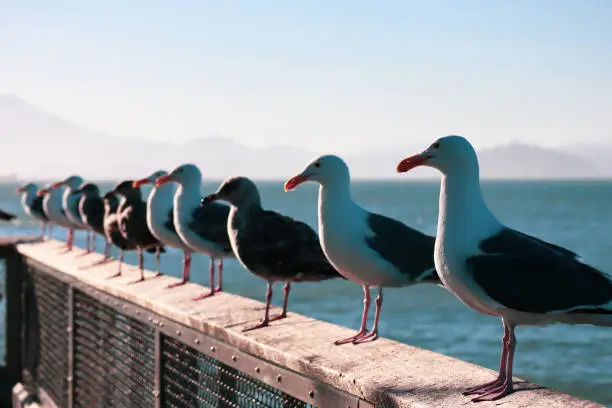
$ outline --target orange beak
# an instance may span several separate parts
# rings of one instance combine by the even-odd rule
[[[397,173],[404,173],[409,171],[417,167],[422,165],[429,160],[432,156],[421,154],[417,154],[404,159],[397,165]]]
[[[61,182],[57,182],[51,185],[51,188],[57,188],[63,185],[63,182],[59,181]]]
[[[169,182],[173,181],[173,177],[170,175],[165,175],[160,177],[156,180],[155,187],[159,187]]]
[[[284,185],[284,191],[289,191],[294,189],[299,185],[309,179],[310,175],[304,175],[300,174],[300,175],[295,176],[286,181]]]
[[[49,193],[51,191],[48,189],[41,189],[37,192],[37,196],[41,196],[41,197]]]
[[[138,188],[143,185],[145,184],[152,183],[152,182],[150,179],[146,178],[141,178],[143,179],[139,179],[133,182],[133,188]]]
[[[20,187],[16,189],[16,190],[17,193],[21,193],[25,190],[21,187]]]

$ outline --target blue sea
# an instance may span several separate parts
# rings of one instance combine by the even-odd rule
[[[612,272],[612,181],[483,181],[483,190],[489,205],[502,221],[512,227],[573,250],[595,267]],[[444,289],[429,284],[407,288],[387,289],[380,327],[383,336],[402,342],[431,350],[497,370],[502,336],[502,327],[499,319],[481,315],[467,308]],[[515,364],[515,375],[560,391],[612,406],[612,329],[587,326],[572,326],[556,325],[547,327],[520,327],[517,331],[518,343]],[[433,234],[436,230],[439,183],[435,181],[400,181],[395,182],[365,181],[353,183],[353,198],[367,209],[397,218],[418,229]],[[338,280],[315,284],[306,283],[293,285],[289,310],[355,329],[359,327],[362,304],[362,289],[358,285]],[[280,182],[258,182],[264,206],[303,220],[316,228],[317,190],[314,185],[305,184],[296,191],[284,193]],[[244,271],[235,261],[227,261],[223,287],[230,292],[263,301],[266,283]],[[0,184],[0,208],[24,216],[13,184]],[[30,235],[39,233],[39,226],[25,217],[16,223],[0,225],[0,235]],[[181,254],[171,247],[162,261],[162,272],[171,275],[179,275]],[[193,280],[207,284],[208,258],[194,255]],[[206,182],[203,187],[203,193],[214,191],[218,182]],[[274,301],[279,305],[282,299],[282,291],[279,285],[275,290]],[[66,233],[57,227],[53,236],[63,240]],[[78,233],[77,244],[83,246],[83,235]],[[131,253],[126,259],[131,263],[136,263]],[[148,269],[154,267],[153,259],[148,259]],[[112,183],[101,184],[102,189],[111,187]]]

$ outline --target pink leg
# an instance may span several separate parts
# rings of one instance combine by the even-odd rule
[[[89,254],[92,252],[91,249],[91,238],[92,240],[91,232],[87,230],[85,230],[86,238],[85,251],[78,255],[76,256],[84,256]]]
[[[106,279],[110,279],[118,277],[122,275],[123,255],[123,250],[121,249],[119,249],[119,255],[118,262],[119,264],[117,273],[113,275],[107,277]]]
[[[374,322],[373,329],[367,334],[357,339],[352,343],[357,344],[363,343],[369,341],[375,341],[378,337],[378,326],[383,300],[383,294],[382,287],[379,286],[379,292],[378,296],[375,300],[375,305],[376,305]]]
[[[91,251],[94,252],[95,252],[96,246],[96,233],[94,232],[92,232],[91,245]]]
[[[371,298],[369,289],[369,285],[363,285],[364,293],[364,303],[363,301],[364,307],[362,317],[362,321],[361,326],[359,331],[356,335],[346,338],[337,340],[333,343],[337,345],[353,342],[363,336],[367,333],[367,322],[369,307],[371,302]]]
[[[222,291],[222,287],[223,267],[223,258],[221,258],[218,262],[218,284],[214,291],[216,292],[220,292]]]
[[[51,238],[53,233],[53,223],[49,223],[48,232],[48,237]]]
[[[505,380],[498,387],[490,389],[487,392],[472,400],[473,402],[490,401],[494,401],[502,398],[512,393],[513,391],[513,362],[516,345],[516,337],[514,333],[514,326],[509,326],[509,337],[507,349],[508,349],[507,368]]]
[[[40,238],[44,240],[45,236],[45,232],[47,223],[45,222],[43,222],[41,226],[41,236]]]
[[[145,280],[144,275],[144,262],[143,251],[140,247],[137,249],[139,258],[138,265],[139,272],[141,276],[137,279],[128,283],[128,284],[132,284],[144,281]]]
[[[270,321],[280,320],[278,319],[287,318],[288,298],[290,292],[291,286],[290,282],[286,282],[284,286],[284,287],[283,309],[281,314],[272,317],[271,316]]]
[[[506,372],[508,353],[508,344],[510,337],[510,331],[502,319],[502,321],[504,328],[504,335],[502,341],[502,350],[500,362],[500,366],[498,376],[494,381],[488,382],[484,384],[467,389],[462,395],[471,395],[475,394],[478,395],[483,394],[487,392],[492,389],[496,388],[503,384],[506,378]]]
[[[110,255],[111,248],[111,244],[107,241],[105,239],[104,250],[104,255],[103,259],[97,261],[92,264],[92,266],[103,264],[111,261],[112,259]]]
[[[72,251],[73,247],[74,235],[74,231],[73,229],[69,229],[67,233],[66,244],[66,248],[64,251],[60,251],[63,253],[67,252]]]
[[[267,286],[266,299],[265,313],[264,318],[261,322],[253,326],[244,329],[241,331],[245,332],[264,327],[268,326],[270,321],[269,315],[269,311],[272,297],[272,282],[269,281]]]
[[[188,251],[184,251],[183,267],[183,271],[182,278],[180,281],[166,286],[167,289],[183,285],[187,282],[189,281],[190,275],[191,257],[191,253]]]
[[[210,265],[209,270],[210,280],[209,285],[210,289],[209,292],[206,292],[192,299],[196,301],[204,299],[205,298],[212,296],[215,292],[214,288],[215,272],[215,267],[214,260],[211,256],[210,261]]]
[[[154,277],[158,277],[161,276],[160,267],[160,259],[161,251],[160,253],[160,248],[159,245],[156,249],[156,273]]]

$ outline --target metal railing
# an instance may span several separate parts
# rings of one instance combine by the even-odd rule
[[[22,323],[21,334],[24,378],[25,386],[37,394],[43,405],[59,407],[198,407],[246,407],[297,408],[316,407],[306,401],[313,401],[312,379],[266,361],[127,301],[96,289],[36,260],[18,256],[16,262],[7,269],[7,276],[20,274]],[[373,406],[364,401],[360,406],[356,397],[322,384],[327,389],[323,397],[316,398],[320,407],[362,407]]]
[[[117,265],[84,270],[78,265],[92,262],[74,255],[57,255],[57,241],[16,245],[18,240],[0,239],[0,257],[5,261],[6,325],[6,363],[0,370],[0,386],[0,406],[24,407],[27,401],[39,401],[39,406],[67,408],[148,407],[210,407],[389,408],[463,406],[470,401],[460,394],[463,387],[490,379],[494,372],[452,358],[385,339],[357,347],[335,347],[331,341],[340,335],[341,327],[295,314],[284,324],[245,334],[238,330],[260,316],[262,303],[229,294],[216,295],[205,302],[190,302],[188,295],[200,294],[203,288],[193,284],[176,291],[165,291],[164,277],[136,285],[105,279]],[[534,408],[567,407],[591,408],[599,405],[524,382],[517,386],[530,391],[514,393],[503,401],[506,407],[530,406]],[[2,392],[14,386],[13,392]]]

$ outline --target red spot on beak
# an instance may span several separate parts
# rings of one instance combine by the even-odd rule
[[[310,176],[306,175],[298,175],[296,176],[291,178],[285,182],[284,186],[284,190],[287,191],[293,190],[295,188],[300,184],[308,180]]]
[[[418,154],[404,159],[397,165],[397,173],[404,173],[409,171],[417,167],[422,165],[429,160],[432,156],[422,154]]]
[[[48,189],[42,189],[37,192],[37,196],[43,196],[49,193],[51,191]]]
[[[170,175],[165,175],[160,177],[156,180],[155,187],[159,187],[169,182],[173,181],[173,177]]]
[[[145,184],[152,183],[152,181],[147,178],[141,178],[143,179],[139,179],[133,182],[133,188],[137,188]]]

